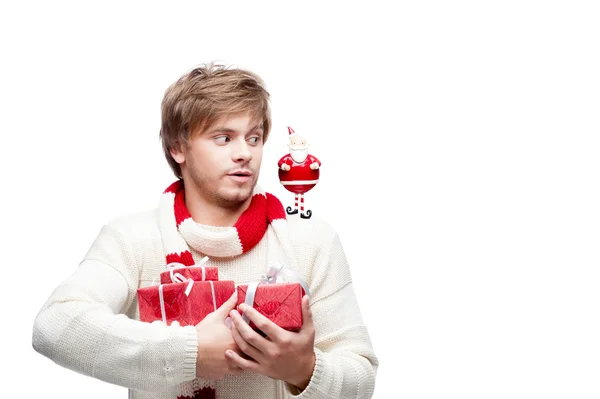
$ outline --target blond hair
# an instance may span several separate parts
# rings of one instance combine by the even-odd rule
[[[228,67],[224,65],[211,63],[197,67],[185,74],[166,90],[161,107],[161,114],[162,118],[160,136],[164,153],[170,167],[178,178],[182,178],[180,165],[172,158],[170,151],[183,145],[187,146],[193,134],[200,134],[215,123],[220,117],[248,112],[252,118],[262,122],[263,134],[263,142],[267,139],[271,126],[271,120],[269,102],[269,95],[261,78],[253,72],[237,68]]]

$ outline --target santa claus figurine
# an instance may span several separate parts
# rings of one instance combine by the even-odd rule
[[[306,219],[310,218],[313,213],[309,210],[305,211],[304,204],[304,194],[312,189],[317,183],[319,179],[319,168],[321,163],[315,156],[308,154],[308,145],[306,139],[302,136],[294,132],[292,128],[288,126],[289,138],[289,153],[281,158],[278,163],[280,183],[289,191],[295,193],[295,208],[288,206],[285,211],[290,215],[298,213],[298,209],[300,204],[300,217]]]

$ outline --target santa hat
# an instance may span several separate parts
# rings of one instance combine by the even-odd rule
[[[296,134],[293,129],[289,126],[288,127],[289,135],[290,139],[293,135],[297,135]]]

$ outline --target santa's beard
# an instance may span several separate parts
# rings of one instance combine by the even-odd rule
[[[308,148],[306,147],[301,147],[293,148],[295,147],[290,147],[289,151],[292,158],[295,162],[300,163],[304,162],[306,159],[308,155]]]

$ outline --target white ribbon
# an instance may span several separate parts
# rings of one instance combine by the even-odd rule
[[[296,271],[289,269],[285,269],[281,263],[270,267],[266,275],[263,275],[260,280],[249,283],[247,289],[244,303],[253,308],[256,291],[259,284],[276,284],[278,276],[285,276],[290,277],[301,285],[307,295],[310,296],[308,285],[306,283]],[[243,320],[249,323],[249,320],[245,314],[242,315]]]
[[[180,268],[195,267],[202,267],[202,281],[205,281],[206,275],[206,270],[204,264],[209,260],[208,256],[204,256],[197,265],[187,266],[177,262],[172,262],[167,265],[167,269],[170,269],[170,275],[172,283],[181,283],[186,282],[188,283],[184,294],[188,297],[193,286],[194,280],[190,278],[187,278],[181,274],[174,271]],[[159,296],[162,320],[166,325],[166,315],[163,291],[163,284],[159,284]],[[217,310],[215,291],[213,281],[210,281],[213,302],[213,306],[215,311]]]
[[[209,259],[207,255],[200,260],[198,264],[190,266],[186,266],[178,262],[174,262],[167,264],[167,269],[170,269],[170,277],[172,282],[175,283],[185,282],[189,280],[180,273],[174,271],[181,268],[194,267],[202,267],[202,281],[206,280],[206,270],[204,265]]]
[[[208,281],[210,282],[212,294],[213,302],[214,311],[216,311],[217,310],[216,299],[214,285],[213,281]]]
[[[166,313],[164,303],[163,288],[163,284],[159,285],[159,295],[161,311],[162,320],[166,325]]]

